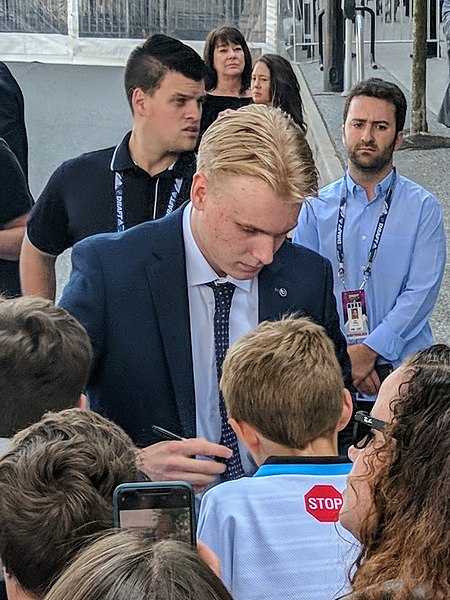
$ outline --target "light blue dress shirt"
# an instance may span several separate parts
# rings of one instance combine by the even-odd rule
[[[351,463],[336,462],[307,458],[304,463],[298,456],[298,463],[283,464],[281,457],[279,464],[263,464],[253,477],[222,483],[207,492],[202,499],[198,524],[198,538],[205,542],[217,555],[221,561],[221,577],[235,600],[262,600],[279,598],[285,600],[330,600],[345,594],[348,572],[355,558],[358,547],[356,539],[336,522],[321,522],[306,510],[307,496],[318,486],[333,486],[338,495],[346,486],[346,478],[351,468]]]
[[[230,345],[258,324],[258,279],[238,280],[231,277],[220,278],[211,267],[199,249],[193,237],[190,222],[192,205],[188,204],[183,215],[183,233],[185,246],[193,367],[196,408],[196,428],[198,437],[203,437],[213,442],[219,443],[221,435],[221,420],[219,408],[219,393],[215,358],[214,335],[214,328],[213,324],[215,304],[213,290],[204,284],[215,280],[230,281],[236,285],[230,312],[229,333]],[[244,446],[239,443],[242,464],[246,474],[252,474],[255,470],[255,465]]]
[[[391,362],[395,368],[411,353],[429,346],[433,343],[429,319],[436,302],[444,270],[446,255],[446,246],[441,206],[435,197],[416,183],[398,175],[396,186],[376,257],[373,262],[372,273],[365,286],[369,334],[363,342],[380,355],[379,363]],[[376,199],[369,201],[364,189],[356,184],[347,172],[348,198],[344,234],[344,251],[345,281],[347,290],[359,289],[363,280],[363,272],[367,265],[368,256],[387,190],[392,176],[392,172],[376,186]],[[334,289],[343,333],[345,333],[342,299],[343,286],[338,277],[338,265],[336,249],[336,230],[343,178],[320,190],[319,198],[311,199],[302,208],[293,241],[316,251],[331,260],[334,276]]]

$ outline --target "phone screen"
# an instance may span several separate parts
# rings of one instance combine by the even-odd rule
[[[118,491],[117,502],[118,526],[123,527],[146,527],[149,531],[149,536],[155,541],[170,538],[186,542],[191,544],[195,543],[195,521],[192,494],[188,488],[171,486],[163,487],[152,486],[152,487],[122,489]]]

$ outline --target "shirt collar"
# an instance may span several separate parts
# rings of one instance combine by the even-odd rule
[[[132,132],[128,132],[114,150],[110,165],[110,170],[115,171],[122,172],[126,170],[136,170],[143,171],[139,166],[134,163],[129,150],[129,142]],[[185,177],[193,175],[196,169],[196,156],[194,152],[185,152],[180,154],[176,162],[163,171],[153,176],[159,178]]]
[[[386,176],[386,177],[377,184],[376,189],[376,196],[375,200],[385,195],[389,187],[394,172],[393,168]],[[347,169],[345,176],[347,187],[351,196],[355,197],[357,190],[361,190],[363,188],[354,182]]]
[[[216,280],[232,282],[237,287],[246,292],[250,293],[254,279],[242,280],[237,280],[230,276],[223,277],[219,277],[212,267],[209,264],[201,252],[193,236],[190,219],[193,206],[189,202],[184,210],[183,219],[183,235],[185,248],[187,277],[188,287],[192,287],[202,285]]]
[[[351,468],[352,464],[345,456],[270,456],[259,468],[253,477],[260,477],[274,475],[296,474],[305,475],[339,475],[348,474]]]
[[[131,136],[131,132],[128,132],[119,144],[115,147],[113,154],[110,164],[110,169],[113,171],[123,171],[129,169],[134,169],[136,166],[131,157],[129,150],[129,141]]]

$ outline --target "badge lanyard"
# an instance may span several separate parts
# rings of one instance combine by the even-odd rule
[[[121,172],[117,171],[115,173],[115,189],[116,211],[116,223],[117,231],[120,232],[125,230],[125,224],[123,200],[123,176]],[[176,202],[180,194],[181,187],[183,182],[183,178],[177,178],[174,182],[166,211],[166,215],[170,214],[173,210]],[[153,220],[156,218],[156,211],[158,199],[159,179],[158,177],[155,186],[155,194]]]
[[[367,281],[371,275],[373,262],[375,259],[386,220],[391,204],[397,181],[397,175],[395,167],[393,172],[383,205],[382,211],[377,224],[368,257],[367,265],[364,271],[363,280],[359,289],[363,290]],[[344,290],[346,290],[345,279],[344,256],[344,251],[343,238],[348,196],[347,176],[344,176],[341,192],[341,199],[339,209],[336,233],[336,248],[338,263],[338,276],[342,284]]]

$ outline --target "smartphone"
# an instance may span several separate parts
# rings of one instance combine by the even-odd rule
[[[113,493],[115,526],[120,527],[145,527],[151,531],[151,536],[156,541],[169,538],[189,543],[195,547],[196,539],[195,497],[193,487],[188,482],[175,481],[171,482],[157,482],[125,483],[118,486]]]

